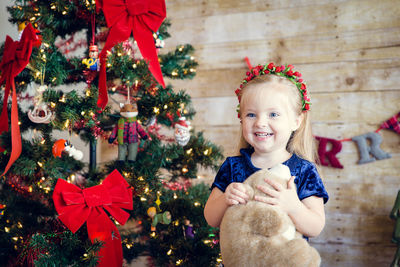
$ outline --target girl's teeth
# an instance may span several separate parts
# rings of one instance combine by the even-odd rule
[[[263,137],[268,136],[272,136],[272,134],[268,133],[256,133],[256,136],[260,136]]]

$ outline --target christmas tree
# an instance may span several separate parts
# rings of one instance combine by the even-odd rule
[[[20,35],[18,40],[7,39],[1,47],[1,79],[3,90],[2,114],[0,118],[1,145],[0,166],[3,173],[0,179],[0,262],[7,266],[92,266],[121,261],[118,257],[122,247],[123,258],[129,261],[140,255],[150,256],[150,264],[157,266],[215,266],[219,260],[218,236],[216,230],[208,226],[203,217],[203,209],[209,194],[208,186],[194,181],[200,168],[216,169],[222,156],[219,148],[190,127],[189,121],[195,115],[189,95],[164,84],[163,77],[174,79],[191,79],[195,76],[197,63],[193,56],[194,48],[188,44],[178,46],[175,50],[163,53],[163,42],[169,37],[164,1],[16,0],[13,6],[8,7],[11,22],[19,27]],[[96,163],[96,144],[107,141],[118,148],[118,158],[103,164]],[[85,162],[81,149],[74,145],[71,137],[76,135],[88,145],[90,160]],[[55,136],[56,131],[67,132],[67,138],[58,140]],[[8,103],[9,94],[12,100]]]

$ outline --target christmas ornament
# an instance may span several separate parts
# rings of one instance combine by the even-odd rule
[[[36,94],[34,100],[34,109],[28,111],[28,116],[31,121],[35,123],[43,123],[48,124],[50,121],[53,115],[51,111],[46,103],[43,103],[43,92],[47,89],[47,85],[42,85],[37,89]]]
[[[88,59],[84,59],[83,58],[82,63],[86,65],[88,69],[98,71],[100,70],[100,66],[98,60],[98,49],[97,45],[90,45],[89,48],[89,57]]]
[[[76,149],[72,144],[67,141],[67,142],[64,149],[68,154],[68,155],[72,157],[76,160],[81,160],[83,157],[83,152],[79,150]]]
[[[96,8],[98,12],[102,8],[108,26],[110,29],[106,42],[99,56],[100,60],[99,90],[98,107],[104,109],[108,101],[106,82],[106,65],[107,53],[112,47],[118,43],[128,39],[132,32],[141,53],[144,59],[149,62],[149,69],[157,81],[165,88],[165,85],[157,55],[153,37],[153,32],[157,31],[166,16],[165,0],[102,0],[96,0]]]
[[[0,204],[0,219],[4,214],[4,213],[6,206],[5,204]]]
[[[384,159],[389,158],[392,156],[390,154],[385,152],[381,150],[380,145],[382,141],[382,139],[381,135],[375,132],[372,132],[361,135],[352,138],[352,140],[356,142],[359,150],[360,155],[360,159],[357,164],[361,164],[368,163],[374,161],[376,159],[380,160]],[[370,140],[370,147],[368,147],[368,144],[367,139]],[[370,156],[372,155],[373,157]]]
[[[11,126],[11,132],[12,148],[10,158],[1,177],[8,171],[11,166],[20,155],[22,150],[21,139],[18,116],[17,97],[14,79],[26,66],[29,62],[29,60],[32,50],[32,46],[40,46],[40,41],[32,25],[29,23],[23,31],[20,41],[13,41],[11,37],[7,35],[6,40],[4,45],[3,56],[0,66],[1,74],[0,85],[6,82],[6,85],[4,94],[3,107],[0,119],[0,134],[9,130],[8,119],[7,102],[11,87],[12,89]]]
[[[118,145],[118,161],[125,161],[127,157],[129,162],[134,162],[136,159],[138,148],[138,139],[139,135],[144,140],[148,139],[148,135],[137,121],[136,118],[138,114],[137,103],[129,104],[129,96],[128,94],[128,103],[124,104],[120,102],[120,113],[121,117],[118,122],[114,127],[112,132],[108,140],[110,144],[114,142],[115,139],[117,139]]]
[[[165,43],[162,37],[159,33],[159,32],[155,33],[154,33],[155,45],[157,49],[157,50],[164,47],[165,45]]]
[[[151,231],[155,231],[156,229],[156,225],[159,223],[165,224],[169,224],[171,221],[171,215],[169,211],[165,211],[164,213],[157,214],[156,212],[156,208],[154,207],[150,207],[147,211],[148,216],[152,218]]]
[[[96,44],[95,46],[95,28],[96,30],[95,21],[95,13],[93,10],[93,13],[91,15],[91,19],[92,37],[91,44],[89,47],[89,59],[84,59],[83,58],[82,63],[86,65],[88,69],[95,71],[99,71],[98,53],[98,48]]]
[[[184,235],[185,239],[187,237],[193,239],[195,234],[194,229],[193,231],[193,226],[190,222],[190,221],[186,219],[185,221],[185,225],[181,227],[183,228]]]
[[[63,151],[67,152],[69,156],[73,157],[76,160],[81,160],[83,157],[83,152],[79,150],[78,150],[68,141],[64,139],[60,139],[56,141],[55,141],[52,148],[52,152],[54,157],[61,157]]]
[[[109,215],[105,213],[104,209],[123,226],[130,216],[124,209],[133,210],[132,192],[129,185],[118,171],[115,170],[99,185],[84,189],[78,187],[61,179],[58,180],[54,190],[53,197],[54,206],[59,216],[58,218],[74,233],[86,222],[88,235],[92,243],[97,239],[105,243],[98,253],[99,258],[99,262],[98,266],[104,267],[115,266],[122,266],[123,257],[122,252],[121,237],[114,223],[110,220]]]
[[[190,122],[186,121],[185,117],[180,117],[178,122],[175,125],[175,137],[176,141],[179,145],[184,146],[189,142],[190,138]]]
[[[55,141],[52,148],[52,153],[54,157],[61,157],[62,152],[64,151],[65,147],[66,140],[64,139],[60,139],[56,141]]]
[[[71,175],[71,179],[73,184],[77,185],[77,186],[82,188],[84,185],[85,187],[85,185],[87,181],[85,177],[81,174],[80,173],[76,173],[76,174]]]

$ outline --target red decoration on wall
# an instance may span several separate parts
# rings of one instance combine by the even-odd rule
[[[320,137],[316,136],[315,138],[320,141],[319,142],[318,151],[319,158],[321,165],[325,166],[329,166],[329,162],[332,167],[339,168],[343,168],[343,167],[337,158],[336,155],[337,154],[341,151],[342,147],[342,143],[338,140],[322,137]],[[330,151],[327,151],[327,146],[329,142],[332,146]]]
[[[381,124],[380,129],[390,129],[394,131],[399,134],[400,134],[400,112],[396,115],[395,115],[383,123]]]
[[[159,63],[153,36],[153,32],[157,31],[166,16],[165,0],[96,0],[96,6],[98,10],[102,9],[108,26],[110,29],[105,45],[100,54],[100,63],[99,90],[98,107],[102,109],[106,106],[108,99],[106,84],[106,66],[107,52],[116,44],[129,38],[132,32],[142,55],[145,59],[149,61],[149,69],[157,81],[165,88],[165,85]]]
[[[58,179],[53,195],[53,199],[55,207],[59,215],[59,219],[74,233],[86,222],[89,237],[92,243],[95,239],[105,242],[99,253],[100,259],[98,266],[108,267],[113,266],[122,266],[122,251],[121,238],[117,228],[105,212],[104,209],[122,225],[127,221],[130,215],[121,208],[132,210],[133,208],[132,191],[129,187],[129,185],[118,171],[114,170],[101,184],[90,188],[82,189],[61,179]]]
[[[33,46],[40,46],[40,39],[37,35],[38,31],[34,29],[30,23],[29,23],[23,31],[20,41],[14,41],[8,34],[4,45],[3,57],[0,66],[1,73],[0,86],[5,80],[6,84],[2,112],[0,118],[0,134],[9,130],[8,121],[8,116],[7,103],[11,87],[12,89],[11,125],[11,132],[12,148],[10,158],[2,175],[6,174],[9,169],[18,158],[20,155],[22,150],[20,129],[18,123],[18,116],[17,97],[14,79],[26,66],[29,62]]]

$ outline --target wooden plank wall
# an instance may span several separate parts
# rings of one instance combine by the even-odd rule
[[[190,43],[196,48],[195,58],[200,62],[194,81],[168,81],[178,89],[185,89],[193,98],[194,107],[198,113],[192,123],[197,130],[203,130],[208,138],[223,147],[226,156],[234,155],[239,126],[235,111],[237,102],[234,92],[247,69],[243,57],[248,56],[253,65],[270,61],[293,64],[303,75],[311,94],[314,134],[337,139],[348,138],[376,130],[380,124],[400,110],[400,0],[302,0],[298,1],[280,0],[167,0],[167,12],[172,24],[170,31],[172,37],[166,41],[165,52],[179,44]],[[357,146],[352,142],[344,142],[342,151],[337,155],[345,169],[322,168],[324,182],[330,195],[330,200],[326,206],[326,227],[323,233],[311,241],[323,257],[323,266],[389,266],[396,248],[390,241],[394,223],[388,217],[400,185],[400,135],[383,129],[382,149],[391,154],[392,158],[362,165],[356,164],[359,158]]]

